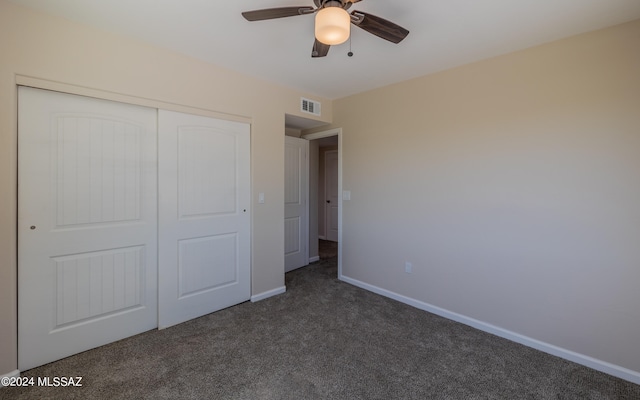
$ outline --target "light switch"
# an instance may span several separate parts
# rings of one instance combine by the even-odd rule
[[[259,192],[259,197],[258,201],[260,204],[264,204],[265,202],[265,194],[261,192],[260,194]]]
[[[351,192],[348,190],[344,190],[343,193],[343,200],[350,200],[351,198]]]

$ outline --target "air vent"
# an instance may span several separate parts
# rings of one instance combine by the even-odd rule
[[[308,113],[319,116],[321,115],[321,104],[322,103],[311,100],[305,98],[301,98],[301,111],[307,113]]]

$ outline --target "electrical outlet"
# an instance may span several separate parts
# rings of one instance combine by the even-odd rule
[[[412,267],[413,267],[411,262],[405,262],[405,272],[409,274],[413,273],[412,272]]]

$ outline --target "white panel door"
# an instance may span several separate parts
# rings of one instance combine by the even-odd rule
[[[159,327],[163,328],[237,304],[250,299],[250,128],[247,124],[160,110],[159,117]]]
[[[19,369],[25,370],[154,328],[157,324],[157,239],[156,110],[101,100],[29,88],[19,87],[19,165],[18,255]]]
[[[285,135],[285,219],[284,223],[285,241],[285,273],[308,264],[308,198],[308,141]]]
[[[326,218],[326,240],[337,242],[338,240],[338,211],[339,207],[338,188],[338,153],[336,149],[325,153],[325,190],[326,200],[325,204],[326,210],[325,214]]]

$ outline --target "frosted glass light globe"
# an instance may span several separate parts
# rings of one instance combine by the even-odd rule
[[[342,8],[338,7],[326,7],[317,12],[315,20],[315,38],[322,43],[329,45],[337,45],[343,43],[349,38],[350,32],[350,16],[348,12]]]

